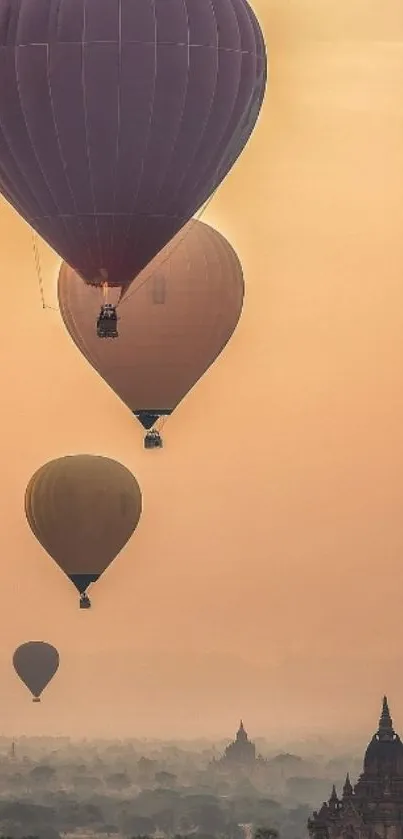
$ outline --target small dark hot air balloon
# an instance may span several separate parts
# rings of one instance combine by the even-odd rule
[[[267,71],[265,46],[259,23],[246,0],[33,0],[0,0],[0,189],[3,195],[61,257],[89,282],[125,288],[209,198],[232,167],[251,135],[264,97]],[[101,327],[109,320],[101,313]]]
[[[31,478],[25,493],[25,510],[29,526],[42,546],[70,579],[80,593],[80,608],[87,608],[91,605],[86,591],[88,586],[97,580],[129,540],[139,522],[142,506],[141,491],[135,478],[123,465],[109,458],[90,455],[75,455],[60,458],[46,463]]]
[[[153,261],[142,273],[120,306],[119,338],[113,342],[98,341],[92,326],[99,304],[99,291],[87,285],[78,274],[65,264],[61,268],[58,285],[60,311],[66,327],[77,346],[92,365],[138,418],[145,429],[152,429],[159,417],[169,415],[222,351],[237,325],[242,309],[244,290],[242,267],[236,254],[226,239],[210,226],[199,221],[191,221]],[[155,429],[146,436],[146,448],[159,448],[162,443],[159,432]]]
[[[27,686],[33,697],[33,702],[40,702],[40,697],[43,691],[55,674],[59,666],[59,654],[56,648],[50,644],[42,641],[29,641],[18,647],[14,653],[13,658],[13,665],[16,672],[23,683]]]

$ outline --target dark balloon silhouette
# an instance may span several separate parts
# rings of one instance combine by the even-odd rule
[[[40,697],[43,691],[55,674],[59,666],[59,654],[56,648],[46,642],[40,641],[29,641],[18,647],[14,653],[13,658],[13,665],[16,673],[32,694],[34,702],[40,702]]]
[[[136,528],[140,518],[142,506],[141,491],[135,478],[122,464],[108,458],[90,455],[77,455],[63,457],[46,463],[31,478],[25,493],[25,511],[30,528],[42,546],[71,580],[81,595],[80,606],[85,609],[91,605],[86,591],[89,584],[96,581],[126,544]]]
[[[46,241],[88,281],[126,288],[133,279],[209,198],[236,161],[253,130],[264,96],[267,72],[263,34],[247,0],[80,0],[0,0],[0,189],[4,196]]]
[[[61,267],[58,285],[59,307],[66,327],[77,346],[87,359],[138,418],[146,429],[150,429],[160,416],[169,415],[222,351],[237,325],[242,309],[244,290],[242,268],[236,254],[226,239],[210,226],[199,221],[191,221],[140,275],[136,284],[119,307],[119,338],[112,342],[99,341],[93,327],[94,316],[99,307],[100,292],[87,284],[66,263]],[[152,442],[152,435],[145,439]]]

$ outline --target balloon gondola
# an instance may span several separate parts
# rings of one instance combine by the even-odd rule
[[[116,308],[114,305],[106,303],[101,306],[101,310],[97,320],[97,336],[100,338],[118,338],[118,333],[117,324],[118,320]]]
[[[163,440],[161,435],[159,431],[155,429],[151,429],[151,430],[147,432],[144,438],[144,448],[147,449],[163,448]]]
[[[80,609],[87,609],[91,608],[91,602],[89,597],[87,593],[85,592],[84,592],[80,594],[80,599],[79,606],[80,604]]]

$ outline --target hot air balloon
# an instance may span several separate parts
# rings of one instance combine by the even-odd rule
[[[265,44],[259,24],[247,0],[76,0],[67,3],[58,0],[0,0],[0,184],[0,191],[28,223],[87,281],[124,289],[209,198],[236,161],[253,130],[264,96],[267,72]]]
[[[23,644],[16,649],[13,656],[13,665],[16,672],[20,679],[28,688],[33,696],[33,702],[41,702],[40,697],[43,691],[55,674],[59,666],[59,654],[56,648],[50,644],[42,641],[30,641]]]
[[[136,528],[140,518],[142,506],[141,491],[135,478],[121,463],[105,457],[89,455],[74,455],[52,460],[41,467],[32,477],[27,487],[25,497],[25,512],[31,530],[42,546],[71,580],[80,594],[80,608],[88,608],[91,604],[86,591],[89,584],[96,581],[126,544]]]
[[[61,267],[58,284],[59,307],[66,327],[78,348],[140,421],[145,429],[151,429],[159,417],[169,415],[221,352],[234,331],[241,314],[244,290],[242,268],[237,256],[227,240],[213,228],[199,221],[191,221],[139,276],[138,280],[121,304],[120,337],[116,342],[99,342],[92,328],[94,315],[98,307],[98,290],[87,285],[78,274],[65,264]],[[163,444],[156,430],[145,439],[147,447],[159,447]]]

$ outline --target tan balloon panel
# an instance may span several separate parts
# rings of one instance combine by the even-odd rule
[[[27,519],[32,531],[42,546],[68,576],[93,575],[97,578],[118,554],[132,535],[139,521],[142,508],[141,492],[135,477],[121,464],[106,457],[87,455],[75,455],[53,460],[42,466],[31,478],[25,493],[25,508]]]
[[[218,356],[230,338],[238,322],[242,309],[244,290],[242,267],[234,250],[222,235],[206,224],[193,219],[138,277],[133,288],[119,306],[119,338],[106,340],[97,338],[96,325],[101,299],[100,291],[86,284],[76,272],[64,263],[59,273],[58,290],[60,310],[66,327],[75,343],[87,359],[133,412],[146,410],[171,412]]]

